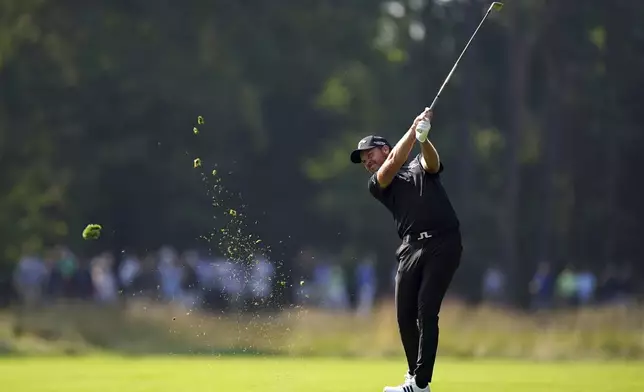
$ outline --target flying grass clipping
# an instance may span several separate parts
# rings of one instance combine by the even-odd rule
[[[214,228],[206,235],[199,236],[210,243],[216,243],[222,255],[232,260],[249,262],[256,260],[258,256],[264,256],[270,251],[269,247],[264,247],[261,239],[252,234],[247,234],[248,227],[243,210],[245,206],[244,204],[237,208],[225,207],[234,198],[240,198],[241,196],[234,194],[224,187],[222,183],[222,177],[216,168],[208,172],[204,170],[204,163],[200,157],[194,157],[193,162],[193,169],[200,170],[202,182],[206,187],[207,194],[212,200],[211,206],[222,210],[213,214]],[[81,234],[84,240],[96,240],[100,238],[102,228],[100,224],[91,223],[87,225]],[[200,129],[205,123],[204,116],[197,116],[197,125],[192,127],[194,136],[200,136]]]
[[[102,228],[102,226],[98,224],[88,224],[84,230],[83,229],[82,235],[83,239],[88,240],[96,240],[101,237],[100,236]]]
[[[212,200],[211,205],[216,210],[213,215],[214,227],[208,234],[200,236],[199,238],[215,244],[222,255],[234,261],[242,261],[249,262],[256,261],[258,256],[264,256],[269,249],[262,247],[262,240],[252,234],[247,233],[248,227],[243,209],[245,205],[241,204],[240,208],[230,208],[230,202],[240,196],[229,191],[222,183],[222,176],[216,168],[209,171],[205,170],[203,160],[196,156],[193,161],[193,169],[200,171],[202,182],[205,186],[207,194]],[[205,124],[204,116],[197,116],[197,126],[193,126],[193,133],[196,137],[201,135],[201,126]]]

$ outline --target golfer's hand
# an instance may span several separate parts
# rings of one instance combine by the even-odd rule
[[[429,108],[425,108],[425,109],[414,121],[413,127],[416,135],[416,139],[421,142],[425,142],[427,140],[427,136],[431,127],[431,121],[433,113]]]
[[[425,110],[414,119],[413,126],[414,130],[418,126],[421,121],[431,121],[433,114],[433,112],[427,107],[426,106]]]

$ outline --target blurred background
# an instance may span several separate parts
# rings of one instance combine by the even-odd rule
[[[391,216],[367,191],[368,172],[348,159],[359,138],[374,132],[396,142],[433,97],[489,5],[488,1],[460,0],[155,1],[62,3],[43,0],[4,0],[0,2],[0,300],[0,351],[17,352],[102,349],[170,352],[270,352],[349,354],[400,354],[392,302],[397,238]],[[461,219],[465,251],[442,316],[444,353],[461,355],[592,356],[644,357],[642,297],[644,212],[643,157],[637,158],[644,145],[644,3],[631,0],[507,0],[501,13],[492,15],[481,29],[436,106],[431,137],[445,166],[443,182]],[[84,240],[80,234],[89,222],[103,225],[99,240]],[[510,345],[508,332],[523,336]],[[356,322],[364,327],[361,336],[355,336]]]

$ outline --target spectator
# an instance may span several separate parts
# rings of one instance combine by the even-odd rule
[[[28,255],[21,258],[14,272],[13,277],[14,287],[19,297],[21,302],[25,307],[30,308],[39,304],[42,296],[44,286],[47,280],[48,275],[48,271],[43,261],[35,255]]]
[[[141,272],[141,263],[136,255],[128,254],[124,259],[119,267],[119,278],[123,286],[124,290],[124,294],[129,296],[134,295],[135,289],[135,283],[139,277]]]
[[[358,265],[356,272],[356,277],[358,289],[357,313],[360,315],[369,315],[372,311],[376,290],[376,278],[373,258],[368,258]]]
[[[181,287],[183,299],[182,300],[184,306],[191,309],[195,307],[199,301],[199,297],[198,278],[196,270],[199,262],[199,256],[197,252],[189,250],[182,253],[180,260],[180,264],[183,270],[182,275]]]
[[[482,282],[483,300],[487,302],[498,304],[502,303],[505,292],[505,275],[501,269],[498,266],[494,265],[485,270]]]
[[[255,262],[251,265],[250,276],[250,281],[247,290],[253,308],[266,306],[272,291],[272,287],[271,283],[274,275],[274,266],[268,259],[263,256],[257,256]]]
[[[550,264],[547,262],[540,262],[534,276],[530,283],[530,291],[532,298],[532,305],[533,309],[537,310],[550,308],[551,304],[554,285],[554,277],[551,271]]]
[[[244,291],[244,287],[245,283],[243,277],[243,273],[236,263],[234,263],[226,259],[222,259],[216,264],[217,284],[216,289],[223,299],[223,305],[229,309],[237,309],[239,305],[240,299]]]
[[[560,273],[557,278],[556,283],[556,293],[559,304],[565,307],[575,305],[575,296],[577,292],[577,278],[573,268],[568,264]]]
[[[165,301],[170,302],[181,299],[182,292],[181,287],[181,282],[183,278],[182,273],[182,269],[180,265],[178,265],[178,258],[175,250],[168,246],[164,246],[159,252],[158,270],[161,289],[162,299]]]
[[[577,297],[579,305],[585,306],[591,304],[594,299],[597,282],[596,276],[587,268],[585,268],[577,274],[577,280],[576,284],[577,290]]]
[[[78,263],[74,254],[66,247],[58,246],[54,252],[56,259],[55,267],[60,280],[61,295],[65,298],[71,298],[75,297],[74,278],[78,271]]]
[[[333,309],[339,309],[343,310],[349,308],[349,302],[344,272],[341,266],[337,265],[333,265],[331,268],[330,284],[327,298],[328,306]]]
[[[114,276],[112,267],[114,260],[113,256],[109,252],[105,252],[94,258],[91,263],[91,270],[92,282],[95,289],[95,296],[98,301],[104,303],[110,303],[116,300],[117,296],[117,286],[116,277]]]

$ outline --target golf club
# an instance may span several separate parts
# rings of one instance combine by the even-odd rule
[[[480,23],[474,32],[461,53],[439,90],[437,94],[429,108],[433,110],[434,107],[444,88],[450,79],[456,68],[459,62],[473,40],[478,31],[488,16],[493,10],[499,12],[502,8],[504,3],[498,2],[493,2],[483,17]]]

